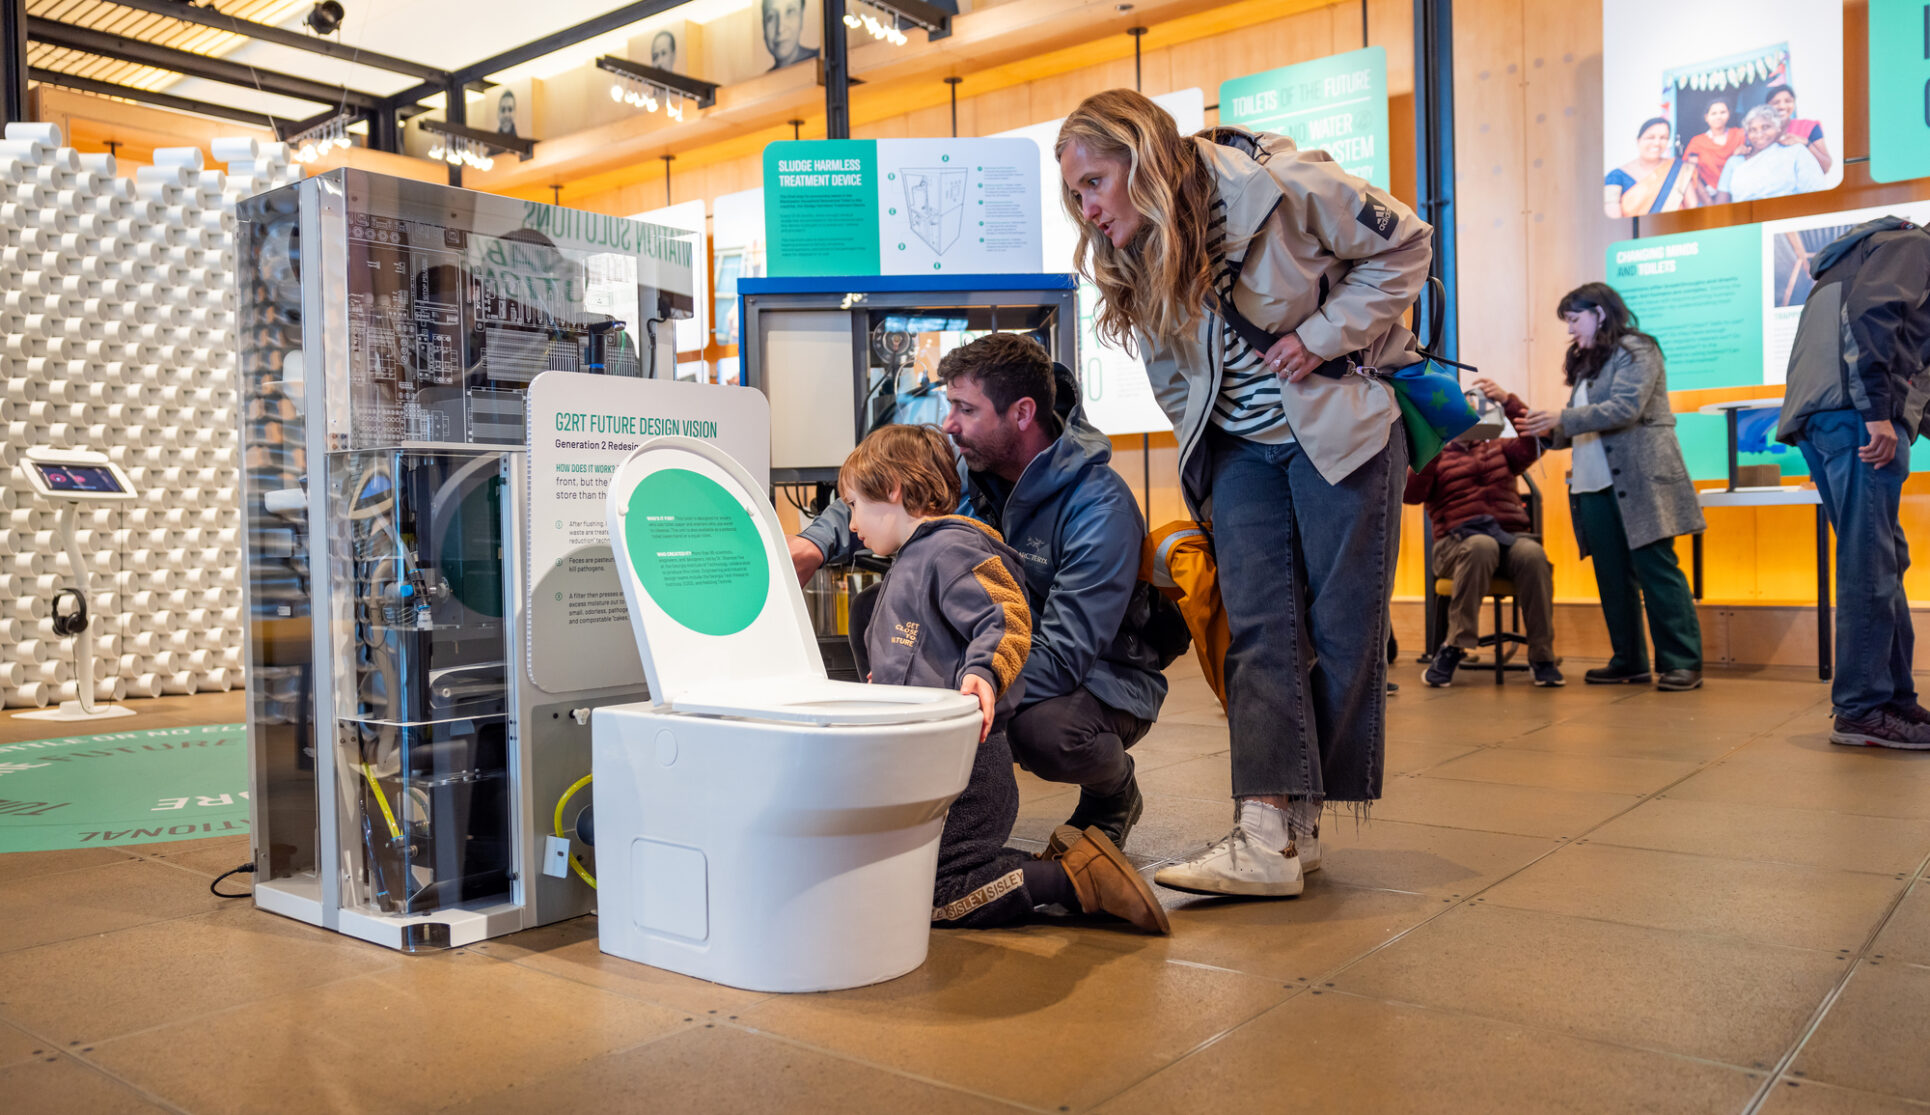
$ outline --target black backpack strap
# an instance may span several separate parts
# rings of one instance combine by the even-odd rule
[[[1231,298],[1219,299],[1216,294],[1215,300],[1217,309],[1240,338],[1262,356],[1281,340],[1282,335],[1264,329],[1254,324],[1239,311]],[[1360,353],[1356,352],[1326,361],[1314,369],[1314,374],[1329,378],[1342,378],[1349,374],[1351,368],[1357,366]],[[1232,272],[1232,279],[1236,283],[1243,272],[1252,250],[1251,244],[1236,263]],[[1329,292],[1329,282],[1323,274],[1319,280],[1319,304],[1324,306]],[[1279,203],[1275,206],[1261,222],[1261,228],[1271,219]]]
[[[1478,367],[1445,358],[1432,351],[1439,338],[1441,323],[1445,316],[1446,298],[1444,283],[1438,276],[1430,274],[1425,285],[1426,313],[1422,317],[1434,335],[1425,343],[1416,338],[1416,351],[1430,361],[1473,373],[1479,373]]]

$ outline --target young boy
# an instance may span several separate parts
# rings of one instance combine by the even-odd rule
[[[1019,674],[1029,650],[1032,624],[1019,557],[990,526],[952,512],[961,500],[954,452],[944,434],[934,426],[887,425],[871,433],[844,462],[837,483],[850,510],[852,530],[872,553],[896,557],[881,586],[866,639],[871,682],[951,688],[977,698],[983,720],[979,747],[967,787],[950,808],[941,839],[934,897],[933,923],[961,927],[992,927],[1024,920],[1037,905],[1057,904],[1086,912],[1116,915],[1147,931],[1169,933],[1168,919],[1148,884],[1100,830],[1061,826],[1045,859],[1005,846],[1017,816],[1018,792],[1004,726],[1020,697]]]

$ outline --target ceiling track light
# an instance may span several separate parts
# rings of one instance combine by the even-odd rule
[[[286,140],[293,161],[304,164],[315,162],[335,148],[346,149],[353,145],[347,129],[357,118],[352,114],[343,112],[302,131]]]
[[[653,113],[661,110],[674,122],[683,122],[688,107],[709,108],[715,103],[718,85],[613,56],[605,56],[597,60],[597,67],[612,74],[610,93],[612,101],[628,104],[634,108]]]
[[[467,167],[486,172],[494,168],[496,153],[514,153],[526,160],[533,155],[536,140],[511,134],[482,130],[430,119],[421,121],[420,128],[434,137],[427,158],[441,160],[453,167]]]
[[[926,30],[928,40],[947,37],[951,34],[950,13],[921,0],[851,0],[852,7],[844,16],[845,25],[852,30],[865,29],[874,40],[888,42],[897,46],[907,45],[910,39],[904,32],[904,27],[913,26]]]

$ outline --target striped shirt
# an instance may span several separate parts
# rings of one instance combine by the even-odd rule
[[[1230,433],[1267,444],[1284,444],[1294,440],[1282,407],[1280,377],[1264,362],[1264,353],[1251,348],[1224,316],[1220,317],[1224,354],[1220,388],[1211,417],[1213,424]],[[1215,270],[1215,290],[1220,304],[1229,304],[1245,257],[1229,259],[1225,243],[1226,207],[1217,195],[1212,203],[1208,228],[1209,247]],[[1252,240],[1245,250],[1252,251]]]

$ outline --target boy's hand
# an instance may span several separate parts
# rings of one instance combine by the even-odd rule
[[[1471,380],[1471,385],[1489,400],[1499,403],[1505,403],[1509,393],[1493,380],[1485,377],[1479,377]]]
[[[980,675],[967,673],[960,686],[960,692],[977,698],[983,720],[980,739],[981,744],[987,738],[994,719],[994,709],[996,698],[992,685]]]

